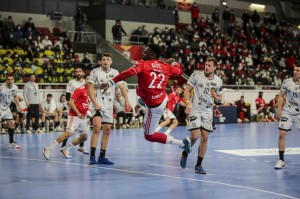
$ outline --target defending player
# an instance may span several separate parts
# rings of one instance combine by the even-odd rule
[[[191,136],[192,146],[200,136],[201,139],[198,151],[197,163],[195,167],[195,172],[202,174],[206,174],[206,172],[202,166],[202,161],[206,153],[208,137],[209,133],[213,131],[213,125],[212,127],[213,117],[213,103],[220,104],[222,100],[222,80],[218,76],[214,74],[217,66],[217,60],[212,57],[208,57],[205,63],[205,72],[199,71],[193,73],[188,80],[184,95],[186,106],[185,112],[188,116],[189,123],[188,127],[191,132]],[[181,156],[180,164],[182,168],[186,168],[186,164],[188,153],[184,150]],[[190,92],[194,89],[192,100]]]
[[[294,70],[294,77],[292,78],[286,79],[283,83],[279,94],[278,103],[277,117],[279,120],[279,137],[278,141],[279,155],[279,159],[276,164],[274,168],[277,169],[281,169],[285,166],[284,159],[284,154],[286,146],[286,136],[287,132],[291,130],[292,125],[295,124],[300,130],[300,95],[299,91],[300,85],[300,63],[296,63]],[[284,97],[286,102],[284,103]]]
[[[101,65],[100,67],[95,69],[91,72],[89,81],[88,86],[89,95],[94,106],[93,117],[93,133],[91,137],[91,142],[90,165],[97,164],[113,165],[114,163],[104,156],[106,156],[106,151],[113,122],[113,103],[115,96],[115,87],[103,90],[98,87],[101,83],[106,82],[110,80],[119,74],[119,72],[111,67],[112,61],[112,55],[105,52],[102,56],[100,61]],[[129,103],[127,92],[125,88],[123,83],[119,83],[118,85],[125,100],[125,106],[128,110],[131,107]],[[98,139],[101,129],[101,125],[103,128],[103,133],[101,139],[101,147],[100,154],[97,161],[95,156]]]

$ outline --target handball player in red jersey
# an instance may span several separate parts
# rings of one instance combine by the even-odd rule
[[[47,147],[43,148],[43,154],[46,159],[49,160],[51,154],[55,147],[64,140],[72,136],[73,133],[78,133],[81,135],[70,142],[66,147],[61,148],[61,152],[65,158],[70,159],[72,156],[69,155],[69,151],[71,147],[75,146],[87,140],[88,136],[89,128],[88,123],[89,119],[87,117],[87,112],[88,112],[91,100],[90,100],[87,89],[87,83],[75,90],[68,102],[70,109],[68,119],[66,132],[56,138],[56,140]]]
[[[154,132],[159,123],[160,118],[163,114],[165,108],[168,101],[168,97],[165,91],[168,79],[172,76],[180,76],[183,72],[178,63],[174,59],[170,59],[165,63],[159,60],[161,52],[161,47],[154,44],[150,44],[146,49],[143,55],[142,60],[138,61],[135,65],[126,70],[122,72],[107,83],[104,83],[100,86],[103,88],[111,87],[116,83],[120,81],[124,80],[136,74],[138,78],[138,84],[137,93],[145,104],[146,106],[146,112],[144,122],[144,135],[146,140],[152,142],[156,142],[164,144],[173,144],[178,145],[183,148],[189,152],[191,151],[191,145],[190,138],[184,138],[183,140],[179,140],[160,132]]]

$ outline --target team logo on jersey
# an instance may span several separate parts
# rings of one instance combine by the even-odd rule
[[[211,83],[212,86],[217,86],[217,84],[212,82]]]
[[[201,89],[203,86],[200,82],[198,85]]]

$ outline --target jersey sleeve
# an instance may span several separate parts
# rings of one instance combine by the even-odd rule
[[[287,89],[287,83],[288,79],[284,80],[283,82],[280,90],[285,93],[286,93]]]
[[[197,83],[196,82],[196,77],[195,79],[196,73],[193,73],[188,80],[187,83],[188,84],[193,87],[195,87]]]
[[[71,100],[72,99],[76,102],[80,97],[82,93],[82,89],[78,88],[78,90],[77,88],[71,96]]]
[[[171,64],[170,70],[171,74],[171,76],[178,76],[182,74],[183,74],[183,70],[182,69],[178,63],[174,62],[175,63]]]
[[[68,93],[72,93],[74,91],[72,86],[70,81],[69,83],[68,81],[66,89],[67,94]]]
[[[94,84],[95,85],[97,81],[96,70],[92,70],[90,74],[90,78],[89,78],[88,82]]]

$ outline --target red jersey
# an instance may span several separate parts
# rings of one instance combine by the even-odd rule
[[[73,99],[75,103],[75,105],[79,111],[79,112],[85,116],[86,116],[87,112],[89,109],[90,103],[91,101],[88,95],[88,93],[86,85],[85,85],[76,89],[71,96],[71,99]],[[69,115],[72,116],[77,116],[77,114],[71,109],[70,108]]]
[[[256,102],[256,106],[257,110],[264,107],[266,105],[265,100],[261,98],[258,98],[254,101]]]
[[[175,107],[177,103],[181,101],[180,96],[175,93],[177,92],[173,92],[168,95],[168,99],[167,108],[172,112],[173,112]]]
[[[124,80],[133,75],[137,75],[138,79],[138,84],[137,93],[141,98],[144,103],[149,107],[155,107],[161,104],[164,99],[165,99],[166,95],[166,91],[165,91],[168,79],[172,76],[177,76],[182,74],[183,72],[178,63],[171,65],[167,63],[162,62],[159,60],[141,60],[134,65],[130,68],[124,71],[114,78],[112,80],[116,83],[122,80]]]

